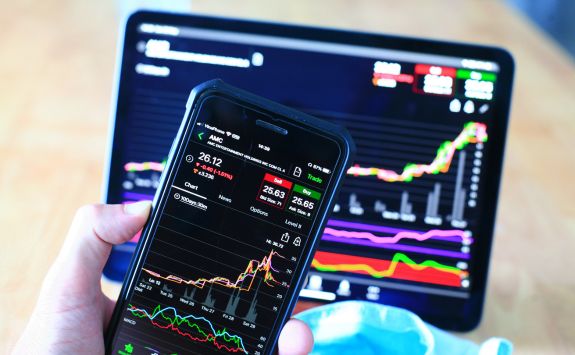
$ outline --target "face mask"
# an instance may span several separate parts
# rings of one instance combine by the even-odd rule
[[[330,355],[361,354],[365,355],[374,354],[457,354],[504,355],[512,353],[512,345],[509,341],[499,338],[492,338],[479,345],[467,340],[461,339],[426,323],[410,311],[399,308],[361,301],[348,301],[335,303],[307,310],[294,316],[309,325],[314,335],[315,344],[312,354]]]

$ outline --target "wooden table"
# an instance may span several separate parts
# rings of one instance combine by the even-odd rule
[[[394,0],[336,1],[288,1],[281,5],[269,1],[193,0],[193,9],[198,12],[445,39],[494,44],[509,48],[517,60],[517,75],[498,222],[484,320],[478,330],[462,336],[478,342],[494,335],[510,338],[521,353],[575,353],[575,206],[575,66],[561,50],[523,17],[496,1],[424,0],[399,2]],[[110,1],[44,1],[34,2],[6,1],[1,12],[0,57],[0,243],[0,303],[4,310],[0,326],[0,350],[9,350],[23,328],[32,309],[44,274],[57,252],[77,206],[99,200],[102,177],[120,6]]]

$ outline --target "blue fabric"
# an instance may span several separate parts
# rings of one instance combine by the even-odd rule
[[[314,335],[315,344],[312,354],[331,355],[362,354],[366,355],[373,354],[455,354],[506,355],[512,353],[512,345],[509,341],[499,338],[492,338],[479,345],[467,340],[461,339],[424,322],[416,315],[409,311],[395,307],[360,301],[346,301],[327,305],[311,309],[294,316],[307,323],[311,328]]]

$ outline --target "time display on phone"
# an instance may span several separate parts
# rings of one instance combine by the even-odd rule
[[[291,294],[295,276],[302,272],[301,257],[311,247],[310,236],[341,152],[338,143],[326,137],[283,122],[288,134],[280,134],[257,124],[258,120],[272,120],[269,116],[242,106],[222,97],[212,97],[204,100],[183,147],[174,157],[173,172],[165,177],[167,185],[157,204],[157,223],[150,230],[140,268],[134,274],[112,343],[111,354],[160,354],[217,353],[260,354],[269,353],[272,338],[281,325],[278,320]]]

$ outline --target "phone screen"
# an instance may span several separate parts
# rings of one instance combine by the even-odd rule
[[[334,182],[332,178],[341,154],[340,145],[333,139],[292,124],[272,114],[241,105],[225,97],[212,95],[201,102],[196,121],[184,134],[187,140],[174,155],[174,168],[167,171],[164,193],[158,199],[146,244],[138,258],[138,268],[131,278],[111,346],[112,354],[148,354],[231,353],[260,354],[267,353],[278,331],[300,275],[304,272],[302,262],[312,246],[311,234],[319,228],[320,211],[325,211],[325,194]],[[129,168],[135,170],[146,168],[136,165]]]

